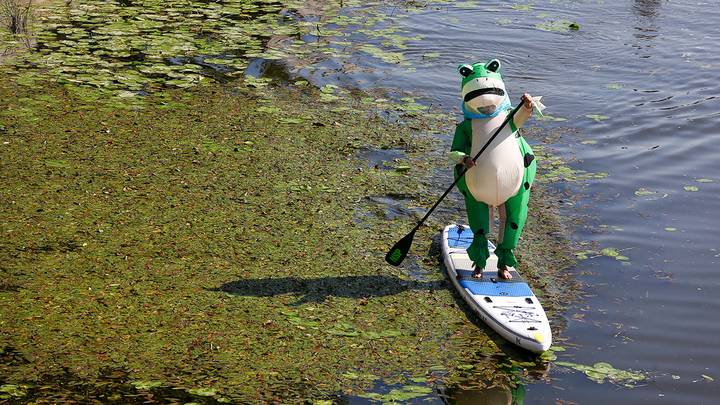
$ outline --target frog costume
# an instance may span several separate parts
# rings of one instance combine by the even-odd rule
[[[457,185],[464,197],[470,227],[474,234],[473,242],[466,251],[478,270],[483,269],[489,256],[487,239],[492,219],[490,207],[496,207],[505,213],[505,222],[500,224],[499,243],[495,251],[500,269],[503,265],[513,268],[517,262],[513,253],[527,219],[530,190],[536,174],[535,157],[529,145],[520,134],[512,118],[500,133],[466,173]],[[512,108],[500,72],[500,62],[494,58],[490,62],[460,65],[458,69],[462,77],[461,93],[463,98],[461,105],[465,120],[457,125],[449,157],[456,163],[455,170],[456,179],[463,168],[463,159],[474,156],[503,122]]]

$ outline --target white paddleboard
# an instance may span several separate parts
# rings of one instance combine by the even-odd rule
[[[490,254],[481,279],[472,278],[472,262],[469,258],[466,251],[473,239],[473,234],[469,226],[453,224],[446,227],[443,232],[442,250],[444,261],[450,280],[463,298],[487,325],[509,341],[532,352],[541,353],[545,351],[551,346],[552,340],[550,325],[544,310],[536,296],[514,268],[509,268],[513,277],[511,280],[501,280],[497,274],[497,257],[494,253],[495,246],[488,240]]]

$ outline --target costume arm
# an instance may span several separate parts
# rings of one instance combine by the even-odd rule
[[[524,106],[518,110],[513,117],[513,121],[515,128],[521,128],[527,121],[531,117],[533,109],[531,108],[527,108]]]
[[[471,134],[468,133],[469,120],[466,120],[461,123],[457,124],[451,148],[451,152],[449,153],[449,157],[452,162],[456,164],[461,164],[464,158],[469,154],[471,146]]]
[[[542,111],[545,107],[540,101],[543,96],[539,96],[535,97],[532,97],[532,106],[528,108],[529,107],[523,106],[513,117],[513,123],[515,127],[512,131],[517,131],[517,128],[521,128],[532,115],[533,110],[536,110],[541,117],[543,115]]]

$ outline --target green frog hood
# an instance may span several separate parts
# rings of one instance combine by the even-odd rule
[[[480,62],[472,64],[463,64],[458,67],[458,71],[462,77],[461,92],[462,99],[461,108],[465,117],[469,119],[478,119],[494,117],[506,109],[511,107],[510,101],[500,72],[500,63],[496,58],[486,63]]]

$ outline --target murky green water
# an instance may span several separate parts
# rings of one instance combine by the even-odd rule
[[[357,89],[382,92],[385,98],[364,100],[382,110],[393,104],[388,99],[403,100],[402,114],[458,114],[457,64],[496,57],[502,61],[510,95],[515,99],[524,91],[543,96],[550,117],[534,123],[537,143],[574,162],[574,168],[591,173],[581,184],[559,183],[556,190],[566,196],[559,201],[568,215],[587,216],[586,225],[574,228],[570,239],[589,245],[578,254],[579,264],[568,271],[584,284],[584,298],[554,315],[554,332],[566,350],[554,352],[555,363],[529,364],[525,355],[506,349],[506,355],[495,359],[505,384],[516,388],[486,388],[498,377],[473,372],[473,361],[487,361],[488,353],[467,351],[467,375],[436,385],[432,377],[399,386],[379,381],[367,396],[339,398],[341,402],[358,403],[370,400],[417,400],[421,398],[458,403],[507,403],[513,398],[526,402],[710,403],[719,395],[720,355],[715,343],[718,283],[713,274],[719,258],[715,213],[720,169],[717,163],[717,75],[720,68],[717,6],[709,3],[687,4],[645,0],[614,2],[550,0],[514,3],[492,2],[385,3],[363,4],[346,2],[311,6],[303,3],[225,1],[221,2],[85,1],[47,5],[36,51],[20,54],[22,63],[2,69],[28,87],[46,79],[67,84],[85,100],[125,108],[144,108],[146,94],[162,95],[166,88],[192,88],[209,80],[227,81],[247,74],[258,88],[272,81],[307,81],[320,87],[325,101],[331,102]],[[463,218],[462,207],[457,199],[439,212],[445,218]],[[437,153],[448,150],[451,122],[437,137]],[[544,174],[552,181],[577,177],[576,172],[549,171]],[[641,371],[650,378],[636,384],[626,370]],[[398,157],[390,152],[375,158],[379,166]],[[408,210],[393,210],[389,200],[391,218],[408,215]],[[3,113],[33,117],[32,111],[21,109]],[[6,394],[14,388],[2,386]]]

